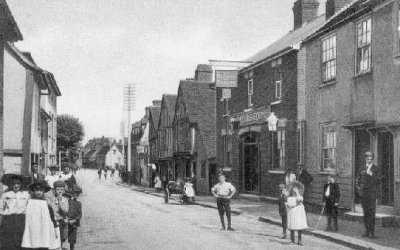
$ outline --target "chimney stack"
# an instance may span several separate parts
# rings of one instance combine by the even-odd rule
[[[352,1],[353,0],[327,0],[325,6],[325,13],[326,19],[328,19]]]
[[[316,18],[318,14],[319,2],[318,0],[297,0],[294,4],[293,9],[292,7],[293,12],[294,22],[294,30],[298,29],[299,28],[304,24],[311,21]]]
[[[196,69],[195,74],[195,79],[196,81],[207,82],[212,82],[213,80],[213,70],[211,66],[212,65],[203,64],[199,64]]]
[[[159,100],[153,100],[152,103],[153,107],[161,107],[161,102],[163,101]]]

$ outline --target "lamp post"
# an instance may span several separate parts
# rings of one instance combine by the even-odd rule
[[[135,101],[135,85],[133,84],[127,84],[124,88],[123,96],[124,98],[124,109],[127,113],[128,136],[127,155],[127,169],[129,178],[129,182],[131,182],[132,171],[131,166],[131,130],[132,126],[131,123],[131,114],[134,109]]]

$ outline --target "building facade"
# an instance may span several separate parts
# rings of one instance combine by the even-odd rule
[[[158,149],[158,160],[157,164],[159,168],[159,172],[161,176],[167,180],[175,180],[174,178],[175,174],[174,170],[173,151],[173,122],[175,111],[175,107],[177,95],[168,95],[164,94],[161,102],[160,117],[158,127],[157,145]]]
[[[211,66],[207,65],[198,65],[196,72],[196,77],[192,80],[185,80],[181,81],[178,89],[173,126],[174,153],[173,151],[175,166],[175,179],[182,178],[180,179],[190,178],[193,180],[195,188],[198,193],[206,194],[210,192],[209,168],[215,168],[216,160],[216,120],[215,88],[212,81],[213,73]]]
[[[153,186],[154,182],[155,175],[160,172],[159,171],[159,167],[157,163],[158,163],[159,151],[157,140],[158,140],[158,126],[160,115],[161,104],[161,100],[153,100],[152,104],[154,104],[150,107],[149,118],[149,125],[148,123],[149,129],[149,161],[147,165],[147,167],[149,182],[150,186]]]
[[[326,22],[319,30],[303,42],[301,52],[304,59],[299,76],[302,80],[299,84],[299,114],[299,121],[305,121],[304,138],[303,163],[310,171],[314,177],[311,193],[311,202],[318,203],[322,196],[322,186],[328,169],[335,170],[343,191],[341,204],[344,208],[356,210],[359,199],[355,191],[355,181],[361,169],[365,166],[364,155],[365,151],[372,151],[375,155],[375,163],[379,166],[382,176],[378,194],[378,207],[389,207],[395,213],[400,214],[400,99],[400,90],[398,86],[400,75],[399,55],[400,51],[399,34],[399,1],[347,1],[348,5],[341,9],[339,8],[343,1],[328,0]]]

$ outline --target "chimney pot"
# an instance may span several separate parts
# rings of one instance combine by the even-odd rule
[[[294,24],[294,30],[298,29],[299,28],[304,24],[311,21],[317,17],[318,13],[319,1],[317,0],[297,0],[294,4],[293,9],[292,7],[293,12]]]

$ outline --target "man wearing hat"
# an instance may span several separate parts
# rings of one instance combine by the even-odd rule
[[[335,178],[335,174],[334,170],[330,170],[328,173],[327,182],[328,183],[324,185],[323,194],[323,202],[324,204],[327,217],[327,231],[332,231],[330,230],[338,231],[338,207],[340,199],[340,188],[338,183],[336,183]],[[331,225],[333,219],[333,230]]]
[[[70,245],[70,250],[74,250],[77,238],[77,232],[78,228],[80,225],[80,220],[82,216],[82,207],[81,202],[77,199],[80,194],[82,193],[82,189],[78,186],[76,185],[75,184],[67,194],[70,197],[69,202],[69,209],[67,214],[68,230],[68,241]]]
[[[376,205],[378,185],[380,182],[381,177],[379,172],[379,168],[373,163],[374,155],[370,152],[365,152],[365,167],[361,170],[357,179],[357,189],[359,194],[361,198],[361,202],[364,214],[364,221],[366,232],[362,235],[365,237],[375,238],[375,223]]]
[[[23,181],[23,177],[19,175],[11,174],[7,174],[2,176],[2,183],[8,186],[8,190],[1,196],[0,203],[0,216],[3,218],[0,221],[0,250],[19,250],[21,246],[21,243],[24,230],[25,220],[25,213],[28,201],[30,197],[28,192],[22,190]]]
[[[222,174],[224,173],[220,174],[218,178],[219,182],[211,189],[212,194],[217,198],[217,205],[220,219],[222,227],[221,230],[225,230],[225,227],[224,214],[226,214],[228,225],[227,231],[234,231],[234,230],[231,226],[231,212],[230,201],[236,192],[235,188],[230,182],[226,182],[226,178],[224,174]]]

